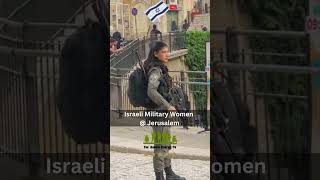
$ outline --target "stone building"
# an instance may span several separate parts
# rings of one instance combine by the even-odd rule
[[[153,24],[144,13],[149,7],[160,1],[157,0],[110,0],[110,25],[111,33],[118,31],[127,39],[133,39],[139,37],[148,36]],[[169,6],[170,10],[155,23],[160,31],[164,33],[170,32],[172,28],[171,26],[173,21],[175,21],[178,27],[178,30],[181,30],[184,20],[188,20],[190,23],[191,17],[191,13],[194,6],[195,0],[163,0]],[[132,16],[132,9],[135,8],[139,11],[136,16]]]

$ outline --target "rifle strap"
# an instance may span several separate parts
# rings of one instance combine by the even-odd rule
[[[145,78],[146,78],[147,81],[148,77],[148,76],[143,66],[141,58],[137,50],[135,53],[138,59],[138,63],[141,69],[143,70]]]

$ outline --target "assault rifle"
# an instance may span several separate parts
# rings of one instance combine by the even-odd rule
[[[170,89],[169,93],[170,99],[171,99],[170,104],[174,106],[176,109],[178,113],[187,113],[189,110],[190,112],[190,101],[188,101],[188,97],[186,93],[185,94],[180,85],[175,85]],[[188,129],[188,117],[180,117],[180,119],[182,122],[184,128],[187,129]]]

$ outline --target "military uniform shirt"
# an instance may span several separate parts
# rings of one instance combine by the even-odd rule
[[[159,106],[160,110],[168,110],[171,106],[162,95],[158,92],[158,88],[160,83],[161,73],[161,69],[157,67],[152,69],[151,69],[149,73],[148,85],[147,94],[150,99],[158,106]]]

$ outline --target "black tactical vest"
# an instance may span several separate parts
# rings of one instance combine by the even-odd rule
[[[169,96],[169,90],[171,89],[172,85],[172,79],[169,75],[168,68],[163,64],[159,62],[152,62],[149,67],[149,71],[155,67],[159,67],[161,71],[161,75],[160,82],[158,89],[157,89],[160,94],[169,102],[171,101],[171,98]]]

